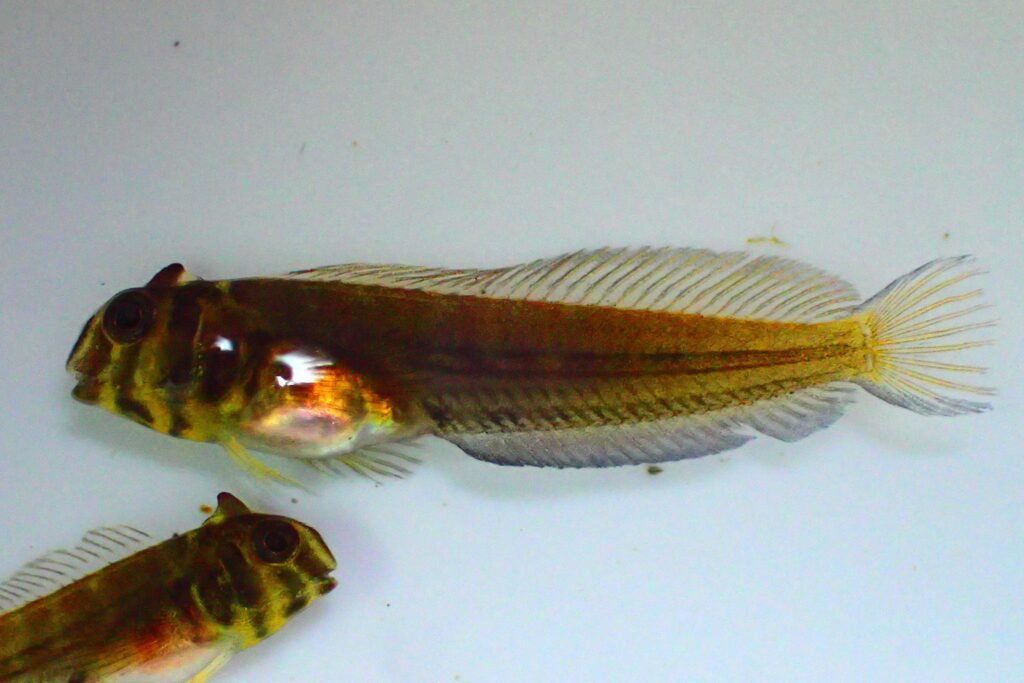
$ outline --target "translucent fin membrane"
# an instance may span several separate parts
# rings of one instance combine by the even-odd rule
[[[0,613],[12,610],[56,591],[91,573],[141,550],[152,543],[150,535],[138,529],[128,526],[112,526],[91,530],[84,535],[78,545],[70,549],[56,550],[22,566],[15,574],[0,583]]]
[[[851,399],[851,387],[835,383],[801,390],[772,399],[715,413],[697,414],[644,423],[542,431],[448,435],[444,437],[477,459],[503,465],[547,466],[565,468],[600,467],[672,461],[700,457],[737,448],[753,438],[749,428],[782,441],[796,441],[830,425],[843,414],[846,405]]]
[[[983,273],[969,255],[933,261],[896,280],[861,306],[857,314],[863,314],[871,348],[874,352],[874,363],[866,377],[857,381],[867,391],[891,403],[926,415],[950,415],[979,412],[990,409],[989,403],[967,399],[964,395],[983,396],[995,394],[993,389],[960,381],[963,375],[984,374],[985,368],[956,361],[950,357],[993,342],[978,333],[993,326],[995,322],[978,314],[990,307],[980,301],[982,290],[972,286],[974,278]]]
[[[356,451],[329,458],[305,460],[315,469],[321,472],[343,476],[349,471],[379,483],[378,477],[403,478],[413,473],[409,466],[420,463],[418,458],[408,453],[408,449],[418,447],[417,442],[400,442],[392,444],[369,446]]]
[[[849,314],[859,299],[851,285],[827,273],[795,261],[776,257],[684,248],[587,250],[500,269],[484,270],[459,270],[409,266],[346,264],[300,271],[284,276],[291,279],[331,281],[425,291],[441,294],[697,314],[719,317],[806,322],[832,320]]]

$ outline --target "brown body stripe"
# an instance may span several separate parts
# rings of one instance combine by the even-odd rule
[[[195,342],[200,323],[200,298],[208,288],[198,287],[183,287],[175,291],[167,324],[167,337],[164,348],[167,355],[168,372],[163,384],[170,387],[183,387],[191,383],[194,372]]]

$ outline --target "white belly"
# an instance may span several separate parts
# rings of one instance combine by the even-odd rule
[[[209,673],[223,665],[234,652],[226,645],[207,645],[193,647],[178,651],[106,677],[102,680],[112,683],[184,683],[213,665]]]

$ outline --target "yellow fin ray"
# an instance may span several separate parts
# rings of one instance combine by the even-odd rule
[[[995,326],[995,321],[971,319],[978,313],[989,308],[987,304],[971,303],[982,295],[982,289],[963,290],[962,285],[984,272],[972,266],[974,260],[967,256],[935,260],[898,279],[859,307],[866,328],[868,349],[873,362],[866,375],[856,381],[867,391],[891,403],[928,415],[950,415],[983,411],[990,408],[989,404],[964,398],[959,394],[992,395],[993,389],[957,381],[956,374],[981,374],[986,368],[972,364],[920,358],[962,352],[988,345],[992,340],[972,337],[972,333]],[[955,340],[934,343],[938,340]]]
[[[228,439],[221,442],[221,444],[229,454],[236,465],[242,470],[258,479],[267,479],[308,491],[301,483],[279,472],[270,466],[264,463],[248,452],[249,451],[235,439]]]
[[[188,679],[187,683],[207,683],[210,677],[225,665],[230,659],[233,653],[229,652],[225,652],[220,654],[216,657],[196,675]]]

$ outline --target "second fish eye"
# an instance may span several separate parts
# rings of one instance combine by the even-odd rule
[[[254,529],[253,538],[256,555],[266,562],[275,563],[285,562],[293,556],[299,544],[299,537],[297,532],[291,524],[280,520],[270,520],[259,525]]]
[[[150,299],[139,291],[135,290],[121,293],[108,305],[103,318],[103,326],[108,335],[115,341],[126,343],[137,341],[143,337],[153,323],[153,305]]]

